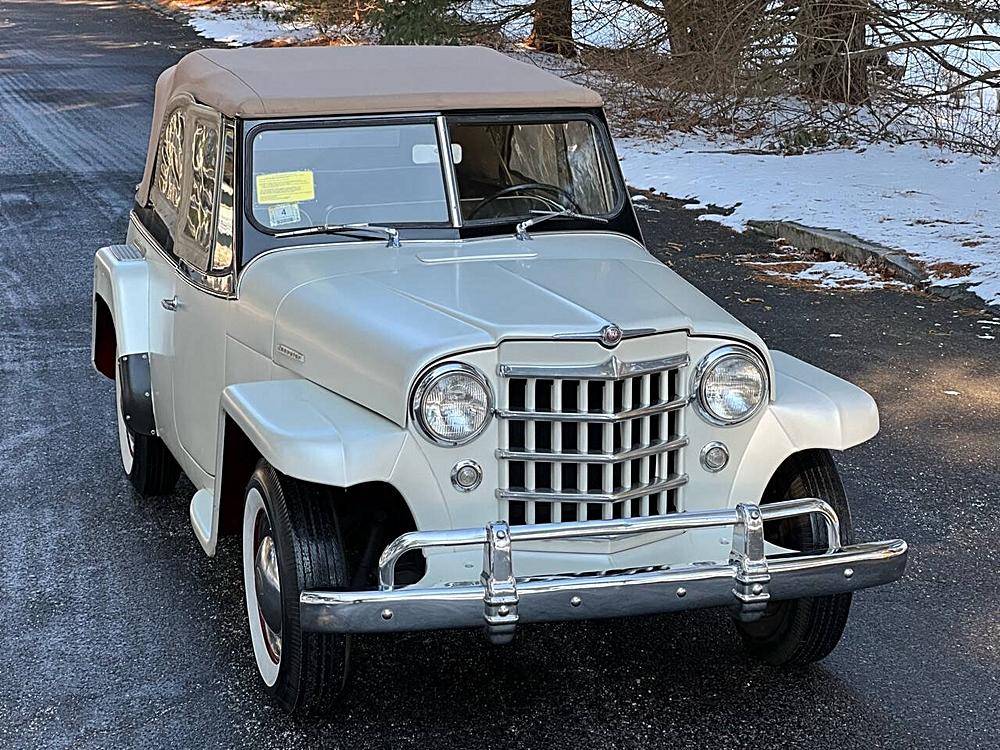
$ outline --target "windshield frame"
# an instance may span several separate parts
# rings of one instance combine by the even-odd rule
[[[499,121],[504,120],[527,123],[585,119],[594,127],[619,199],[614,213],[603,216],[609,221],[601,224],[564,217],[552,219],[534,228],[534,233],[597,232],[623,235],[645,245],[613,145],[604,112],[599,109],[573,108],[533,109],[512,110],[436,111],[371,115],[247,118],[238,118],[237,186],[241,192],[236,201],[241,206],[240,237],[236,247],[239,268],[261,254],[284,247],[339,243],[382,242],[381,237],[319,234],[289,238],[277,238],[274,231],[264,227],[253,217],[252,200],[253,190],[252,151],[253,137],[264,129],[427,123],[435,123],[439,153],[447,155],[442,164],[450,221],[433,225],[394,223],[386,224],[399,229],[403,246],[412,241],[450,241],[501,237],[508,234],[513,238],[520,218],[502,218],[497,222],[461,223],[454,164],[451,155],[448,122]]]
[[[607,171],[617,199],[612,209],[606,213],[586,214],[610,221],[621,213],[625,206],[627,189],[617,164],[617,157],[605,122],[588,111],[574,110],[521,111],[515,110],[479,111],[472,113],[455,113],[445,115],[449,144],[451,125],[513,124],[522,125],[544,124],[556,122],[582,121],[587,123],[596,137],[599,156],[605,160]],[[455,194],[456,208],[459,219],[459,227],[474,228],[511,227],[531,216],[524,214],[466,221],[462,219],[461,206],[456,177]],[[454,175],[455,166],[449,148],[448,157]],[[569,217],[554,217],[556,222]]]
[[[253,179],[254,139],[263,132],[277,130],[327,129],[352,127],[404,125],[430,125],[434,130],[440,156],[442,145],[442,132],[439,122],[441,116],[437,113],[417,113],[401,115],[357,116],[274,120],[252,124],[245,133],[246,159],[244,174],[244,215],[257,232],[277,239],[283,230],[266,226],[258,220],[253,211]],[[442,190],[449,219],[439,222],[424,221],[418,222],[385,222],[385,226],[396,228],[455,229],[452,183],[455,175],[449,173],[451,158],[446,161],[439,159],[442,181]]]

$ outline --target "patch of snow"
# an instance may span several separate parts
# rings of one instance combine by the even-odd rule
[[[243,5],[225,10],[195,10],[191,12],[187,22],[201,36],[234,47],[244,46],[276,38],[291,38],[299,40],[307,39],[317,34],[316,28],[308,25],[276,21],[263,15],[256,9],[280,11],[280,6],[266,2],[259,6]]]
[[[938,285],[966,284],[989,303],[1000,303],[1000,163],[911,143],[903,146],[873,145],[864,148],[821,151],[792,156],[731,152],[749,147],[744,143],[723,143],[700,136],[675,134],[662,143],[632,138],[619,139],[616,145],[627,182],[639,189],[651,188],[674,197],[697,200],[692,209],[711,205],[735,208],[731,215],[705,214],[700,217],[743,231],[749,219],[795,221],[810,226],[840,229],[876,243],[906,251],[925,264]]]
[[[674,134],[663,143],[639,138],[622,138],[616,145],[629,184],[699,201],[692,209],[711,205],[735,208],[729,217],[713,213],[701,216],[742,231],[749,219],[791,220],[812,226],[840,229],[877,243],[906,251],[927,265],[936,283],[943,285],[965,284],[989,302],[1000,305],[1000,177],[1000,164],[982,162],[979,157],[927,148],[917,144],[820,151],[792,157],[724,152],[757,144],[725,143],[695,135]],[[258,10],[281,10],[278,1],[243,3],[224,10],[192,10],[188,22],[201,36],[235,47],[281,37],[301,40],[317,35],[310,25],[278,22],[262,16]],[[623,36],[635,37],[639,30],[657,39],[663,33],[662,18],[616,0],[583,0],[575,11],[574,32],[578,39],[593,45],[615,47]],[[797,275],[826,287],[877,288],[888,284],[841,263],[842,268],[819,268],[819,263]],[[519,49],[515,54],[553,72],[587,83],[590,76],[578,63],[558,57]],[[530,1],[472,0],[466,12],[469,17],[489,17]],[[524,38],[530,30],[530,18],[522,17],[505,28],[510,39]],[[997,64],[997,58],[974,52],[977,69]],[[996,106],[994,91],[992,101],[978,103],[988,111]],[[865,277],[852,277],[846,268]]]
[[[837,260],[814,262],[793,260],[770,262],[750,261],[745,264],[756,268],[764,275],[814,283],[821,288],[861,290],[882,289],[888,286],[906,286],[900,281],[883,279],[873,276],[862,269]],[[839,337],[839,334],[831,334],[832,337]],[[791,270],[802,266],[800,270]]]

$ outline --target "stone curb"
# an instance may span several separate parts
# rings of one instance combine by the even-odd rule
[[[919,287],[924,291],[960,304],[980,309],[987,307],[985,300],[969,290],[965,285],[944,286],[932,284],[929,275],[904,252],[873,243],[841,230],[812,227],[788,221],[748,220],[748,227],[762,234],[775,239],[783,239],[800,250],[819,250],[836,259],[842,259],[861,266],[874,264],[888,275]]]

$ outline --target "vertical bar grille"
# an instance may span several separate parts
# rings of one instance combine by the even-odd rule
[[[681,490],[687,479],[680,469],[680,451],[687,443],[682,424],[685,397],[681,375],[687,360],[686,355],[645,362],[623,363],[613,358],[602,365],[577,368],[558,368],[501,366],[500,443],[500,486],[497,491],[502,518],[515,525],[657,516],[682,509]]]

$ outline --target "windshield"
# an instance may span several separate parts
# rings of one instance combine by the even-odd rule
[[[531,216],[535,213],[566,210],[585,215],[607,216],[615,212],[620,202],[619,192],[610,170],[597,130],[589,120],[575,119],[555,122],[452,122],[450,129],[462,218],[464,223],[508,221]]]
[[[318,226],[361,223],[380,224],[448,224],[449,215],[441,163],[438,155],[436,130],[432,123],[413,123],[266,129],[254,136],[252,150],[252,209],[255,220],[266,229],[280,231]]]
[[[252,135],[250,205],[253,219],[264,231],[278,235],[298,230],[360,224],[383,226],[450,226],[449,186],[459,206],[454,212],[463,225],[510,223],[557,211],[584,217],[609,217],[619,210],[624,197],[607,158],[610,151],[595,122],[580,115],[558,120],[468,117],[448,117],[451,163],[443,162],[438,147],[438,129],[432,121],[338,125],[331,121],[294,126],[263,126]],[[454,186],[445,177],[454,168]]]

